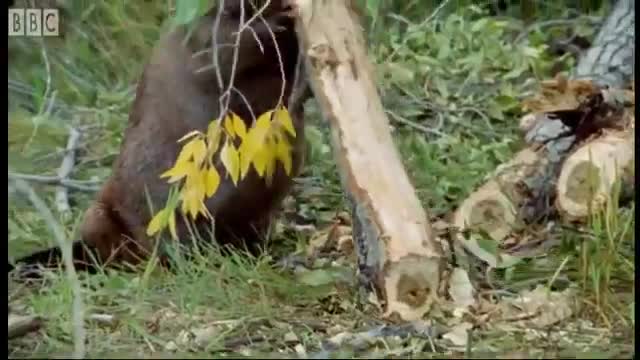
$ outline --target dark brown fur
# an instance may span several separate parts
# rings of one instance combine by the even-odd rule
[[[144,232],[153,214],[149,211],[147,195],[156,210],[164,206],[171,186],[158,176],[173,165],[181,148],[178,139],[192,130],[206,131],[209,122],[220,116],[220,91],[215,70],[195,72],[211,62],[211,51],[199,56],[193,55],[211,46],[211,36],[217,12],[214,8],[197,22],[194,32],[187,42],[183,42],[187,33],[186,26],[164,36],[154,50],[140,80],[119,156],[114,165],[112,175],[104,185],[93,204],[87,211],[80,231],[82,240],[74,245],[74,256],[78,262],[88,260],[82,244],[86,245],[100,261],[135,264],[146,258],[153,250],[154,242]],[[238,93],[232,92],[229,108],[248,122],[258,115],[274,108],[280,100],[282,76],[273,41],[266,27],[276,28],[282,25],[281,31],[275,33],[284,65],[286,84],[283,100],[286,105],[291,93],[298,56],[298,44],[293,27],[293,20],[287,16],[282,0],[273,2],[264,14],[267,25],[258,19],[250,25],[263,43],[263,54],[250,30],[246,30],[241,35],[234,85],[251,104],[252,113]],[[235,187],[220,165],[217,169],[224,175],[217,193],[206,201],[207,208],[215,217],[215,235],[218,242],[240,244],[234,239],[244,239],[247,245],[255,245],[268,227],[270,216],[290,189],[292,181],[279,164],[272,185],[268,186],[252,169],[244,180]],[[235,42],[233,34],[239,28],[240,0],[226,0],[227,10],[220,20],[218,31],[218,45]],[[299,99],[291,110],[297,133],[294,143],[293,166],[295,174],[300,170],[304,153],[304,135],[302,108],[303,99]],[[220,51],[219,72],[226,88],[230,78],[233,56],[232,46]],[[52,257],[59,261],[59,249],[50,249],[18,262],[41,263]],[[178,237],[186,244],[190,244],[192,237],[180,214],[177,218]],[[211,230],[211,221],[200,217],[194,223],[201,237],[208,238]],[[246,20],[253,14],[247,6]]]

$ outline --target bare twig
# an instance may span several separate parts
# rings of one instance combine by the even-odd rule
[[[427,134],[434,134],[442,137],[446,137],[447,135],[436,128],[432,129],[405,118],[399,115],[394,112],[389,110],[384,111],[394,120],[415,129],[423,132]]]
[[[62,179],[57,176],[45,176],[8,172],[8,178],[12,180],[21,180],[59,186],[64,186],[71,189],[89,192],[94,192],[99,190],[98,186],[102,181],[85,180],[87,181],[66,179]]]
[[[444,0],[431,14],[431,15],[424,19],[418,26],[418,28],[422,27],[426,25],[436,17],[439,13],[449,2],[449,0]],[[410,38],[409,36],[405,36],[401,46],[399,46],[390,54],[388,58],[391,59],[395,56],[400,49],[402,49],[406,48],[406,46]]]
[[[272,39],[278,60],[281,76],[281,91],[278,103],[282,103],[286,86],[286,80],[284,70],[284,66],[282,58],[279,47],[274,34],[270,27],[267,26],[270,35]],[[260,14],[259,18],[266,26],[267,23],[263,16]]]
[[[581,18],[567,19],[553,19],[534,23],[525,28],[516,38],[514,42],[516,44],[523,40],[528,34],[535,30],[538,30],[545,27],[558,26],[568,26],[575,27],[576,23],[581,20],[586,20],[592,25],[596,25],[601,23],[601,19],[597,17],[579,17]]]
[[[75,151],[81,135],[79,131],[71,127],[69,130],[69,137],[66,148],[66,153],[57,172],[58,178],[62,181],[67,180],[75,164]],[[70,211],[70,207],[68,199],[68,187],[62,185],[56,186],[56,204],[58,212],[65,214]]]
[[[85,344],[86,334],[83,322],[84,320],[84,305],[82,299],[81,287],[73,264],[70,242],[66,241],[66,237],[60,224],[56,221],[51,212],[44,202],[27,182],[21,179],[13,179],[16,189],[24,193],[40,213],[43,218],[52,231],[55,239],[62,252],[68,279],[74,295],[72,312],[74,329],[74,350],[73,357],[79,359],[85,357]]]
[[[257,120],[256,114],[254,113],[251,105],[245,95],[238,89],[235,86],[230,89],[232,90],[238,94],[243,101],[247,107],[252,117],[253,122],[254,121]]]
[[[42,49],[42,56],[45,64],[46,74],[46,82],[45,91],[43,95],[43,99],[47,99],[51,90],[51,69],[47,51],[44,42],[43,38],[39,38]],[[44,100],[41,105],[38,115],[44,114],[45,108],[45,104],[49,103],[49,106],[47,106],[47,110],[50,111],[52,106],[54,102],[54,98],[52,97],[51,101],[48,102]]]
[[[263,50],[264,46],[251,27],[250,24],[258,19],[266,25],[268,24],[262,15],[263,11],[269,6],[270,1],[267,1],[248,21],[241,20],[237,30],[234,44],[219,44],[217,41],[217,33],[224,7],[224,0],[221,0],[218,6],[218,10],[212,31],[212,46],[213,64],[209,65],[197,70],[196,73],[213,69],[215,70],[218,81],[218,85],[221,90],[226,86],[226,90],[221,94],[219,101],[221,106],[220,117],[227,112],[230,103],[232,91],[238,93],[243,99],[249,108],[249,111],[254,115],[250,106],[238,89],[234,87],[234,81],[236,74],[241,37],[243,31],[251,31],[260,49]],[[228,84],[224,84],[223,78],[220,72],[218,55],[217,50],[223,46],[231,46],[234,48],[233,53],[233,60],[231,66],[231,71]],[[279,101],[281,103],[283,99],[286,86],[286,81],[284,71],[284,66],[280,50],[277,44],[275,35],[272,30],[268,27],[271,38],[274,43],[280,67],[282,83]],[[240,19],[243,19],[246,12],[244,1],[240,5],[241,14]],[[198,56],[208,52],[208,50],[202,50],[193,55]],[[257,117],[253,116],[254,120]]]
[[[219,65],[219,60],[217,51],[218,47],[217,37],[217,33],[225,3],[225,0],[220,0],[218,9],[212,30],[212,58],[215,69],[215,72],[219,90],[222,91],[223,87],[224,87],[222,75],[221,76]]]
[[[431,15],[421,22],[419,26],[421,27],[424,26],[437,16],[440,11],[449,3],[449,0],[445,0],[447,1],[444,1],[433,11]]]
[[[231,98],[230,93],[231,89],[233,86],[235,78],[238,59],[239,54],[238,50],[240,46],[241,35],[244,23],[245,21],[241,20],[238,31],[236,35],[235,43],[234,45],[233,60],[231,69],[231,73],[229,79],[229,83],[227,89],[221,96],[220,100],[222,103],[222,97],[227,96],[226,101],[221,109],[220,117],[227,113]],[[241,2],[241,8],[240,19],[245,19],[244,18],[246,10],[244,6],[245,2]],[[216,71],[219,71],[218,67]]]
[[[261,335],[255,335],[251,336],[241,336],[224,341],[224,348],[229,349],[234,349],[241,346],[255,343],[259,342],[263,342],[269,340],[265,336]]]

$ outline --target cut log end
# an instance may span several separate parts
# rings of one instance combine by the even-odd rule
[[[465,200],[460,208],[454,213],[453,224],[459,231],[455,239],[472,253],[492,266],[497,266],[496,257],[485,250],[479,245],[474,236],[465,236],[463,230],[482,231],[489,235],[495,242],[500,242],[511,233],[515,224],[516,220],[514,203],[502,192],[495,182],[489,182]]]
[[[623,132],[610,132],[585,144],[568,157],[564,164],[558,179],[557,190],[557,206],[563,215],[570,220],[578,220],[586,217],[601,209],[611,199],[617,183],[622,180],[621,186],[632,186],[633,176],[628,176],[633,173],[634,151],[634,142],[632,130]]]
[[[386,310],[384,316],[390,318],[398,318],[408,321],[418,320],[431,309],[432,305],[437,301],[440,281],[440,266],[437,258],[429,258],[414,256],[408,256],[395,263],[388,263],[385,275],[384,289],[386,293]]]
[[[511,225],[515,220],[513,215],[512,204],[503,196],[496,196],[495,198],[483,199],[472,204],[468,210],[467,219],[470,228],[480,228],[487,233],[494,239],[503,239],[511,230]]]
[[[525,186],[526,181],[538,177],[543,174],[547,161],[539,152],[529,148],[524,148],[511,161],[498,167],[490,180],[483,185],[470,195],[453,214],[452,225],[458,229],[456,240],[475,255],[492,266],[498,266],[496,256],[481,248],[474,236],[468,236],[464,234],[464,230],[481,231],[485,233],[498,243],[502,242],[513,230],[518,220],[517,216],[519,207],[528,199],[528,194],[534,190]]]

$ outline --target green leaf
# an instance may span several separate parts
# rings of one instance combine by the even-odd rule
[[[477,21],[475,21],[471,27],[471,31],[475,33],[480,31],[487,26],[488,22],[488,18],[484,17],[485,18],[482,18]]]
[[[336,281],[338,277],[336,273],[323,269],[312,270],[303,272],[298,275],[298,281],[306,285],[313,286],[321,286],[331,284]]]
[[[434,79],[433,77],[433,83],[441,96],[445,99],[449,97],[449,92],[447,84],[445,79],[439,77],[435,77]]]
[[[175,14],[173,20],[175,25],[181,25],[189,23],[199,16],[204,14],[207,8],[208,4],[208,0],[175,0]]]
[[[498,245],[496,241],[487,236],[488,237],[480,237],[476,240],[480,248],[485,251],[489,253],[495,257],[498,253]]]
[[[487,113],[492,120],[504,120],[504,115],[501,108],[494,102],[490,102],[492,103],[489,103],[486,109]]]
[[[149,236],[153,236],[165,227],[168,219],[169,214],[165,208],[156,214],[149,223],[146,230],[146,234]]]

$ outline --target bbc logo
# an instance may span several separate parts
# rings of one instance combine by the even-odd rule
[[[59,36],[59,9],[44,9],[30,8],[28,9],[9,9],[9,36]]]

